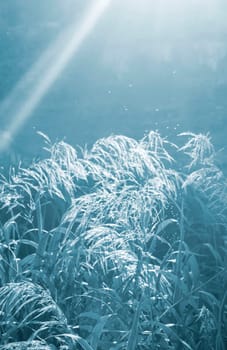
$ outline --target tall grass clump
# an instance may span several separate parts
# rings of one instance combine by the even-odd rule
[[[156,132],[151,131],[139,141],[120,135],[113,135],[99,140],[89,149],[75,149],[63,141],[53,143],[43,134],[47,156],[25,168],[20,164],[0,179],[0,349],[13,349],[154,350],[162,349],[225,350],[227,345],[227,273],[227,182],[222,170],[217,166],[215,149],[208,135],[186,133],[179,135],[179,142],[174,144],[163,138]]]

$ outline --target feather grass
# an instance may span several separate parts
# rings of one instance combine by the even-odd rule
[[[99,139],[90,150],[77,150],[62,141],[53,144],[46,135],[40,133],[44,139],[48,155],[46,159],[35,161],[27,168],[11,169],[8,177],[0,176],[0,349],[46,349],[121,350],[195,349],[200,350],[207,349],[224,350],[227,343],[225,332],[227,326],[226,309],[226,297],[227,277],[226,273],[227,233],[226,207],[227,203],[226,178],[215,162],[215,150],[208,135],[185,133],[180,136],[188,137],[185,145],[179,147],[162,138],[158,133],[152,131],[139,141],[120,135]]]

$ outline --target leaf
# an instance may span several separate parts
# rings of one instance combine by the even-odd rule
[[[207,304],[208,305],[209,305],[211,309],[213,309],[215,305],[216,306],[218,307],[220,303],[214,295],[209,292],[208,292],[204,290],[200,290],[199,293],[202,294],[202,297]]]
[[[68,333],[66,333],[59,335],[62,337],[66,337],[71,338],[71,339],[76,341],[81,346],[83,350],[94,350],[94,348],[88,344],[88,342],[84,339],[77,335],[72,334]]]
[[[50,144],[51,144],[51,141],[48,136],[44,133],[40,131],[37,131],[37,134],[44,138],[47,143]]]
[[[167,219],[163,221],[159,224],[157,228],[156,235],[159,235],[160,233],[161,232],[168,226],[171,224],[179,222],[175,219],[171,218],[172,219]]]
[[[193,350],[191,346],[189,344],[179,337],[177,333],[170,328],[173,327],[173,324],[168,325],[167,323],[166,325],[159,322],[158,323],[159,327],[167,334],[171,337],[175,339],[176,339],[188,349],[191,350]]]
[[[207,247],[212,255],[213,255],[214,258],[217,262],[222,263],[221,258],[217,250],[215,249],[214,248],[210,243],[204,243],[203,245]]]
[[[141,300],[138,304],[136,311],[134,315],[132,326],[132,328],[129,334],[129,337],[127,346],[127,350],[136,350],[138,337],[138,334],[139,318],[141,306]]]
[[[94,350],[97,350],[98,344],[102,334],[103,329],[107,321],[111,316],[112,315],[106,315],[101,317],[97,323],[94,328],[92,333],[90,337],[91,341],[90,339],[91,346],[92,346]]]

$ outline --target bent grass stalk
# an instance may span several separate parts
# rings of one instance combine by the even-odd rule
[[[227,230],[226,210],[227,206],[227,180],[215,163],[215,150],[208,135],[185,133],[180,135],[189,138],[184,146],[179,147],[162,138],[158,133],[152,131],[139,141],[120,135],[99,139],[90,150],[78,151],[64,142],[53,143],[42,133],[48,153],[48,158],[33,163],[27,168],[19,166],[17,170],[11,170],[8,177],[0,177],[0,349],[45,349],[122,350],[195,349],[200,350],[207,349],[224,350],[226,346],[226,292],[216,284],[227,286],[225,245]],[[207,326],[212,335],[209,346],[206,339]],[[207,322],[207,314],[212,321]]]

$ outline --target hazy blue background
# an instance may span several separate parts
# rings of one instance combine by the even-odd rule
[[[165,136],[173,137],[181,131],[210,132],[213,140],[217,148],[225,148],[227,132],[227,0],[113,0],[112,4],[104,14],[90,35],[70,62],[13,141],[7,153],[18,153],[26,157],[39,154],[41,141],[34,131],[40,130],[49,135],[53,140],[65,137],[68,142],[74,145],[92,144],[96,139],[114,133],[119,133],[138,138],[143,136],[146,130],[157,129]],[[4,101],[17,83],[62,31],[74,22],[79,22],[83,14],[95,0],[0,0],[0,102]],[[0,115],[1,131],[7,131],[8,120],[6,116]]]

